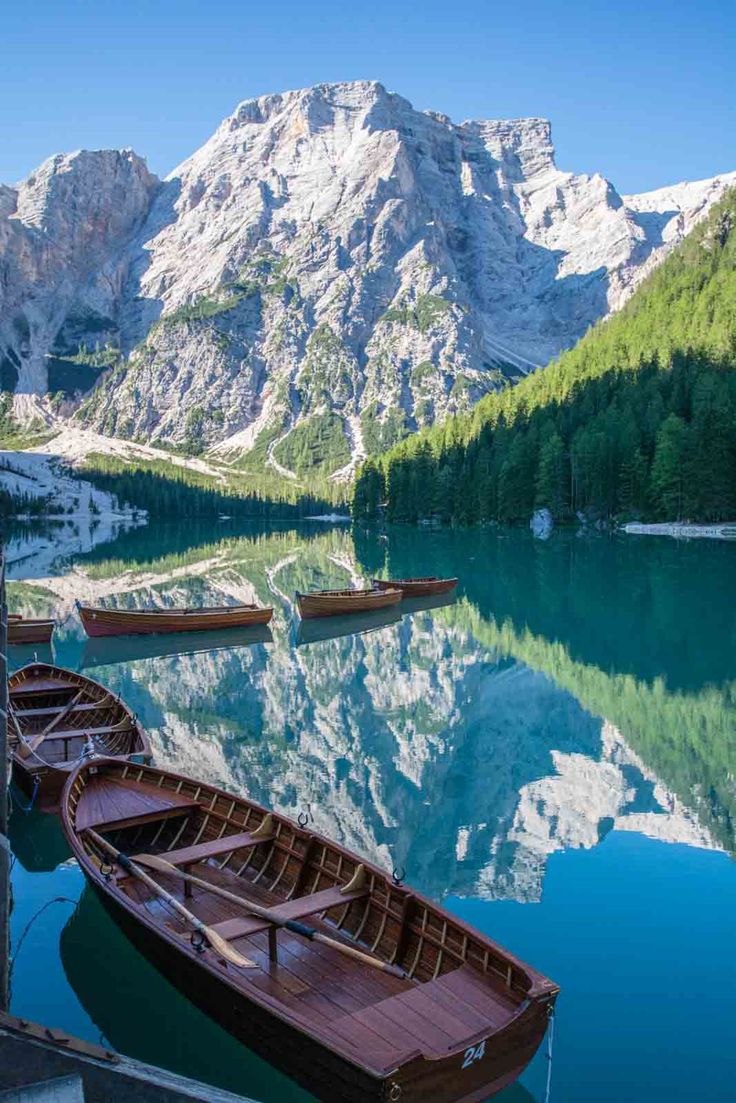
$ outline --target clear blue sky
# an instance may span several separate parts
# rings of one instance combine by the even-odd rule
[[[0,182],[15,182],[55,151],[129,146],[147,157],[150,168],[163,175],[197,148],[242,98],[324,82],[362,78],[377,79],[418,106],[445,112],[455,120],[539,115],[551,118],[559,167],[580,172],[600,171],[625,193],[736,169],[736,5],[733,0],[451,0],[367,0],[278,0],[199,0],[32,0],[4,5],[0,35]]]

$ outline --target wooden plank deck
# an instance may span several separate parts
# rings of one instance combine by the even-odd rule
[[[81,831],[105,825],[116,828],[181,814],[199,807],[198,802],[171,790],[166,790],[150,784],[140,783],[133,788],[110,778],[100,776],[92,779],[83,791],[76,814],[77,829]]]
[[[306,1015],[318,1015],[335,1037],[364,1055],[368,1050],[385,1067],[402,1062],[415,1053],[443,1053],[459,1047],[467,1040],[508,1021],[518,1007],[518,1000],[493,991],[470,967],[462,967],[425,984],[389,975],[342,955],[338,951],[281,929],[277,933],[278,963],[270,961],[267,923],[203,888],[195,887],[186,898],[181,880],[157,872],[156,878],[200,919],[228,938],[236,949],[257,963],[259,969],[242,974],[243,989],[251,985],[281,1003],[286,1009]],[[365,895],[363,890],[343,895],[339,889],[330,889],[288,901],[226,870],[202,863],[196,875],[288,917],[303,917]],[[124,891],[170,928],[188,939],[190,930],[142,885],[129,878],[124,883]],[[313,925],[334,937],[341,937],[332,925],[317,918]]]

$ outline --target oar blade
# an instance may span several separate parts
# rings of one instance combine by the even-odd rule
[[[226,940],[209,927],[203,927],[202,931],[214,951],[228,961],[237,966],[243,968],[259,968],[256,962],[242,955],[228,944]]]

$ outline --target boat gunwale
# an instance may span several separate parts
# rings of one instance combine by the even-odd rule
[[[234,614],[245,611],[273,611],[272,607],[264,606],[259,606],[253,603],[240,603],[235,605],[192,607],[179,607],[165,608],[157,607],[149,609],[129,609],[109,608],[82,603],[78,603],[77,607],[81,617],[85,613],[101,614],[105,616],[122,617],[169,616],[178,616]]]
[[[162,939],[202,967],[239,996],[257,1005],[261,1004],[288,1026],[304,1032],[350,1063],[377,1078],[384,1079],[416,1061],[445,1061],[462,1053],[470,1046],[504,1033],[526,1012],[531,1004],[544,1004],[556,998],[560,987],[481,932],[408,885],[404,891],[418,903],[454,925],[460,932],[486,944],[492,952],[522,974],[529,988],[512,1013],[495,1028],[490,1022],[465,1037],[462,1042],[441,1053],[432,1048],[411,1050],[401,1054],[400,1064],[382,1065],[368,1063],[357,1048],[296,1009],[290,1008],[264,990],[249,984],[247,974],[236,973],[220,961],[214,953],[199,955],[180,934],[156,922],[155,916],[131,899],[116,883],[107,881],[93,861],[87,846],[81,838],[70,810],[70,797],[80,775],[88,773],[91,767],[121,771],[126,768],[139,774],[133,784],[139,784],[147,770],[173,782],[184,781],[199,787],[202,794],[198,799],[202,812],[207,812],[202,797],[220,797],[241,807],[246,806],[265,817],[269,815],[298,834],[307,836],[339,853],[344,853],[382,881],[387,888],[391,888],[391,874],[318,832],[305,830],[288,817],[268,809],[248,797],[231,793],[207,782],[202,783],[172,771],[112,758],[80,763],[68,777],[61,798],[60,815],[68,842],[84,873],[100,891],[155,936]],[[466,967],[473,970],[480,980],[485,979],[482,972],[466,962]],[[415,981],[414,987],[420,990],[425,982]]]
[[[398,589],[390,588],[382,591],[378,591],[374,588],[366,588],[362,589],[326,590],[300,592],[297,589],[296,594],[298,599],[305,598],[349,598],[353,597],[362,599],[371,597],[380,592],[383,595],[390,593],[401,593]]]

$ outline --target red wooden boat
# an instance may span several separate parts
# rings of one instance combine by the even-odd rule
[[[437,595],[448,593],[457,586],[458,578],[439,578],[435,576],[386,580],[373,578],[372,583],[375,588],[384,591],[388,589],[399,589],[405,597],[415,597]]]
[[[64,829],[73,852],[90,884],[137,947],[190,999],[233,1034],[329,1103],[479,1103],[517,1079],[542,1041],[558,991],[557,986],[445,910],[346,849],[246,799],[168,771],[100,760],[81,764],[67,782],[60,806]]]
[[[49,643],[55,626],[55,621],[51,619],[39,619],[25,618],[19,614],[8,614],[7,635],[7,643],[15,644]]]
[[[19,669],[8,679],[8,740],[13,756],[13,778],[29,794],[38,793],[42,803],[48,804],[57,799],[70,773],[84,755],[151,761],[151,748],[143,728],[122,701],[100,684],[78,673],[44,663],[34,662]]]
[[[296,597],[302,619],[367,612],[373,610],[386,608],[399,603],[402,598],[401,590],[387,588],[382,590],[368,589],[326,590],[306,593],[297,592]]]
[[[269,623],[273,614],[273,608],[245,604],[217,607],[127,610],[89,606],[78,602],[77,606],[85,631],[89,637],[113,636],[128,634],[150,634],[215,630]]]

